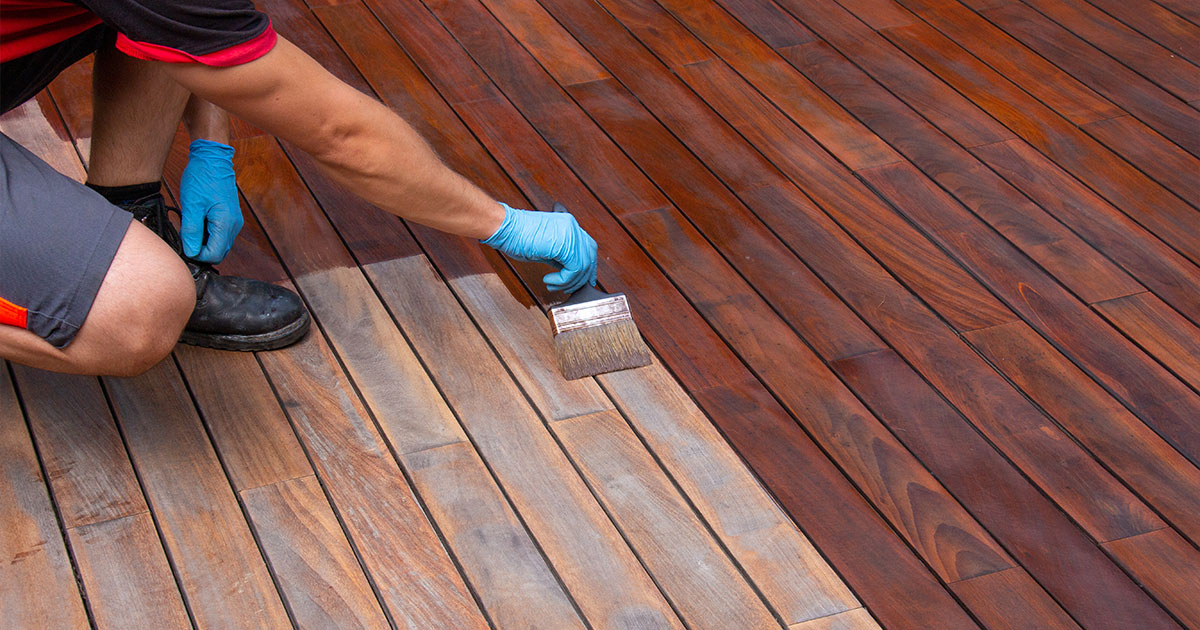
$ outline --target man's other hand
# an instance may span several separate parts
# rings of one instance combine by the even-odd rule
[[[505,220],[494,234],[482,242],[515,259],[547,263],[562,267],[557,271],[546,275],[543,280],[551,291],[573,292],[587,285],[595,285],[597,273],[597,244],[579,225],[573,216],[564,212],[540,212],[515,209],[501,203],[505,210]]]
[[[181,179],[181,237],[185,255],[204,262],[218,263],[226,256],[243,224],[232,161],[234,149],[228,145],[198,138],[190,144],[189,160]]]

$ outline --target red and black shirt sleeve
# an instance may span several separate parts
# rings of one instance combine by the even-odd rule
[[[138,58],[170,62],[191,62],[214,66],[238,65],[258,58],[270,50],[276,42],[276,35],[266,15],[256,10],[250,0],[79,0],[81,4],[117,31],[116,48],[129,55]]]

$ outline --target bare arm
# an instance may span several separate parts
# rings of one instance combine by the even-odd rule
[[[255,61],[236,66],[219,68],[193,64],[162,64],[168,73],[192,93],[295,145],[313,155],[330,177],[384,210],[437,229],[479,239],[490,237],[504,221],[505,209],[478,188],[443,165],[425,141],[403,119],[382,104],[338,80],[304,52],[281,37],[273,50]]]

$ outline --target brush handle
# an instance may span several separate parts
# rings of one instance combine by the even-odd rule
[[[613,295],[604,292],[593,286],[589,285],[585,285],[584,287],[578,290],[562,303],[558,306],[580,304],[610,297]]]
[[[600,290],[594,286],[585,284],[583,287],[572,294],[563,302],[558,306],[569,305],[574,305],[611,297],[611,295]],[[570,214],[567,208],[561,202],[555,202],[553,206],[553,212],[558,213]]]

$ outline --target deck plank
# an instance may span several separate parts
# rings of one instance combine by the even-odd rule
[[[0,517],[0,579],[7,587],[0,589],[0,613],[7,622],[18,628],[88,628],[89,621],[51,500],[12,382],[6,373],[0,376]],[[21,589],[6,585],[23,585]]]
[[[139,377],[127,379],[104,378],[120,426],[149,504],[156,517],[165,547],[178,573],[178,579],[192,615],[198,625],[222,627],[232,624],[274,628],[291,624],[248,525],[174,364],[165,361]]]
[[[1138,294],[1124,298],[1098,303],[1093,306],[1109,321],[1194,389],[1200,391],[1200,329],[1154,295],[1148,294]]]
[[[970,427],[960,421],[953,408],[906,367],[903,360],[890,351],[838,361],[834,364],[840,373],[905,442],[931,469],[1005,546],[1030,574],[1075,618],[1087,628],[1121,628],[1151,620],[1169,628],[1160,609],[1097,546],[1086,530],[1087,521],[1075,524],[1025,476],[1029,469],[1021,459],[1009,460]],[[988,575],[962,587],[960,596],[979,599],[982,617],[991,618],[997,611],[989,601],[1001,601],[1012,595],[1010,579]],[[1116,506],[1119,521],[1137,517]],[[1046,431],[1034,428],[1025,433],[1030,436],[1047,435]],[[1072,475],[1074,466],[1068,462],[1060,476]],[[1061,437],[1048,443],[1063,443],[1069,438]],[[1082,573],[1090,576],[1086,582],[1077,579]],[[991,587],[1001,590],[988,596]],[[1056,607],[1042,601],[1049,611]]]
[[[1068,361],[1027,325],[1016,323],[990,329],[970,332],[966,337],[993,364],[1050,414],[1101,461],[1169,521],[1194,541],[1200,539],[1200,470]]]

